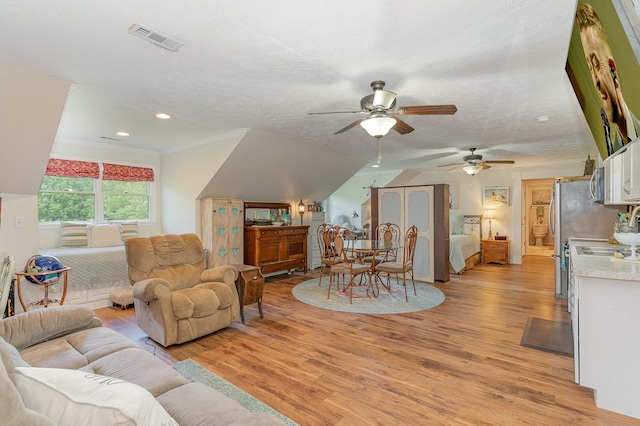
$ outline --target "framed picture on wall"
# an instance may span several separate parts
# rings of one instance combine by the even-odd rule
[[[483,188],[483,205],[487,207],[501,207],[509,205],[509,187],[489,187],[487,188]]]
[[[532,205],[548,205],[551,200],[551,189],[542,189],[540,190],[531,190]]]

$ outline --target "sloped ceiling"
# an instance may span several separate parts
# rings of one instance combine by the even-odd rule
[[[71,82],[65,79],[52,77],[10,65],[0,63],[0,136],[0,193],[29,194],[38,194],[41,182],[54,141]]]
[[[324,200],[367,163],[368,159],[362,156],[338,153],[328,149],[310,146],[292,138],[255,130],[249,130],[200,194],[199,198],[239,198],[247,201],[286,202],[302,198],[306,201],[312,200]]]

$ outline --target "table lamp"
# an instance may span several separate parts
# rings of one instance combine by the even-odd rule
[[[492,220],[496,218],[496,211],[492,209],[488,209],[484,211],[484,217],[488,219],[489,219],[489,230],[488,239],[493,239],[491,226]]]

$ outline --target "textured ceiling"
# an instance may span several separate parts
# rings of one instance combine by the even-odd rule
[[[288,0],[262,1],[193,1],[139,0],[135,1],[3,0],[0,4],[0,61],[73,81],[77,87],[69,96],[58,132],[58,139],[107,143],[168,153],[212,136],[245,127],[288,136],[304,144],[368,157],[370,167],[377,159],[376,141],[358,126],[336,137],[332,133],[359,118],[358,114],[306,115],[310,112],[358,110],[360,98],[371,93],[370,81],[386,80],[386,89],[397,93],[398,105],[455,104],[459,110],[454,116],[402,116],[416,131],[403,136],[393,131],[382,140],[383,168],[430,170],[439,165],[458,162],[474,146],[485,160],[514,159],[519,166],[598,156],[597,150],[564,71],[576,2],[572,0],[460,0],[442,1],[406,0],[397,4],[382,0],[305,2]],[[127,29],[136,22],[186,43],[175,53],[129,35]],[[172,121],[160,121],[152,115],[160,110],[172,114]],[[120,129],[132,133],[127,139],[114,135]],[[548,123],[538,123],[537,116],[550,116]]]

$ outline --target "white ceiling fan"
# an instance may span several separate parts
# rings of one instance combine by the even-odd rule
[[[482,170],[491,168],[491,164],[513,164],[516,162],[512,160],[489,160],[483,161],[483,156],[479,154],[475,154],[476,148],[469,148],[471,154],[464,156],[463,159],[464,163],[441,165],[438,167],[450,167],[453,169],[462,166],[463,170],[469,175],[474,176]]]
[[[370,135],[379,139],[383,137],[392,129],[401,134],[406,134],[411,132],[415,129],[396,116],[399,115],[448,115],[455,114],[458,108],[454,105],[432,105],[410,106],[396,106],[396,93],[384,90],[385,82],[381,80],[377,80],[370,83],[374,93],[363,97],[360,102],[361,110],[353,111],[315,112],[308,113],[309,115],[322,114],[365,114],[367,117],[358,120],[339,130],[333,134],[336,135],[343,133],[358,125],[364,128]]]

